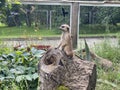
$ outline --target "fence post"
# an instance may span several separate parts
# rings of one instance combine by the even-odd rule
[[[70,21],[71,31],[72,36],[73,46],[74,49],[77,48],[78,41],[79,33],[79,12],[80,10],[79,3],[75,2],[73,2],[71,6],[71,12],[70,16],[71,14],[70,19],[71,17]]]

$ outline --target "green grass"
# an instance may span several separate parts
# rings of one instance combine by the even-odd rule
[[[111,61],[112,61],[113,65],[112,69],[110,69],[106,70],[102,68],[102,67],[98,65],[97,68],[97,72],[98,78],[96,79],[98,79],[97,83],[96,90],[120,90],[120,70],[119,72],[120,68],[120,43],[118,43],[118,45],[116,47],[112,46],[111,45],[108,39],[105,40],[105,41],[100,44],[96,45],[95,48],[96,49],[94,49],[97,54],[98,55]],[[120,41],[120,38],[118,38],[119,39]]]
[[[18,27],[7,27],[3,26],[5,27],[0,27],[0,38],[20,38],[35,37],[44,37],[48,36],[46,37],[55,36],[59,36],[60,32],[61,31],[53,30],[46,30],[48,29],[44,30],[37,30],[33,27],[28,27],[24,26]]]
[[[1,25],[0,23],[0,38],[22,38],[37,37],[59,37],[61,33],[58,29],[54,29],[50,30],[46,29],[41,29],[37,30],[33,27],[22,26],[18,27],[8,27],[4,25]],[[81,31],[80,29],[80,33],[79,36],[82,37],[99,37],[103,36],[101,37],[108,36],[117,36],[117,33],[119,32],[112,33],[114,32],[107,34],[109,33],[102,33],[98,32],[98,34],[95,30],[91,31],[93,30],[87,30],[87,28],[84,28],[83,30],[83,27]],[[91,32],[95,32],[93,33],[89,33],[89,31]],[[87,33],[82,33],[83,31]]]
[[[109,68],[103,68],[98,62],[97,64],[97,60],[96,58],[97,74],[97,79],[96,90],[120,90],[120,34],[117,36],[118,40],[118,45],[116,41],[116,45],[114,47],[109,38],[110,37],[104,38],[103,42],[99,43],[100,44],[95,44],[94,47],[89,47],[91,51],[96,53],[99,56],[105,59],[110,60],[113,64],[113,66]],[[85,46],[84,47],[80,47],[79,51],[80,50],[83,49]]]
[[[117,37],[118,33],[111,33],[107,34],[108,33],[104,34],[80,34],[79,37],[108,37],[106,36],[110,37],[114,37],[113,36]]]

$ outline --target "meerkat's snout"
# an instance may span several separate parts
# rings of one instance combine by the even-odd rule
[[[60,30],[64,31],[64,26],[60,26],[59,29]]]

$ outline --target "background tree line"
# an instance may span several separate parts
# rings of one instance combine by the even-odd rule
[[[68,23],[69,25],[70,19],[70,7],[68,6],[64,6],[58,5],[60,6],[40,5],[31,5],[13,4],[11,5],[7,4],[5,0],[1,0],[0,7],[0,22],[5,24],[9,26],[18,26],[27,25],[28,27],[35,26],[35,28],[49,28],[50,26],[54,28],[59,26],[62,23]],[[120,8],[118,7],[106,7],[88,6],[81,6],[80,9],[80,25],[95,25],[97,24],[105,26],[106,29],[110,25],[112,25],[116,27],[119,26],[120,18]],[[103,0],[99,0],[97,1],[101,1]]]

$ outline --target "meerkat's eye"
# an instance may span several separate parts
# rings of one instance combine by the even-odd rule
[[[62,26],[63,29],[65,26]]]

